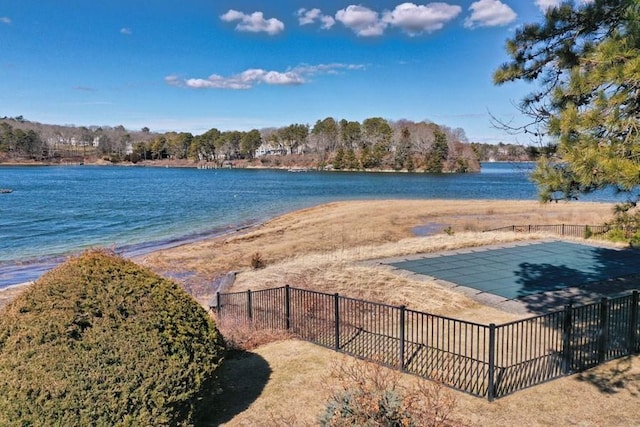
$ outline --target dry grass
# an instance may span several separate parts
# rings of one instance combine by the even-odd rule
[[[284,215],[244,232],[153,253],[137,260],[159,272],[196,274],[187,287],[204,305],[209,299],[213,279],[230,271],[238,271],[236,283],[231,290],[258,289],[286,284],[396,304],[405,304],[415,309],[486,323],[500,323],[513,319],[514,315],[485,307],[435,283],[395,274],[365,260],[510,241],[530,237],[506,233],[474,233],[477,231],[515,224],[601,224],[611,218],[613,206],[608,204],[582,203],[542,205],[532,201],[421,201],[395,200],[332,203]],[[224,389],[217,406],[222,412],[210,425],[226,424],[230,426],[315,425],[330,393],[323,385],[332,365],[345,356],[296,339],[267,344],[225,362],[221,374]],[[634,425],[640,389],[640,357],[612,362],[580,376],[574,376],[534,387],[491,403],[456,392],[459,414],[475,425],[520,425],[525,419],[529,425]],[[450,236],[443,234],[426,238],[415,237],[412,228],[434,224],[443,228],[451,226],[455,234]],[[266,268],[252,269],[252,257],[258,253]],[[402,381],[409,383],[422,380],[402,374]],[[249,338],[261,342],[274,337]]]
[[[637,425],[637,407],[640,394],[640,357],[636,356],[611,362],[586,372],[557,380],[528,389],[490,403],[485,400],[455,391],[448,392],[456,399],[455,416],[474,426],[512,426],[526,424],[530,426],[628,426]],[[329,375],[335,365],[344,363],[347,357],[315,345],[295,340],[290,340],[261,346],[245,358],[250,361],[244,367],[241,359],[224,368],[224,376],[233,382],[233,388],[254,380],[256,371],[251,372],[249,366],[255,365],[257,360],[269,370],[267,381],[259,385],[260,394],[235,414],[227,414],[226,420],[222,425],[230,426],[317,425],[318,418],[331,394],[331,390],[326,386]],[[425,381],[411,375],[401,374],[400,384],[405,387],[413,387]]]
[[[540,205],[534,202],[406,201],[333,203],[285,215],[245,233],[175,249],[148,257],[145,261],[156,268],[185,268],[210,278],[234,269],[239,272],[233,290],[258,289],[286,284],[397,304],[406,304],[413,308],[475,321],[500,323],[513,319],[514,315],[488,308],[433,283],[395,274],[364,260],[511,241],[530,237],[506,233],[477,233],[473,231],[515,224],[552,224],[563,223],[600,224],[610,219],[612,206],[599,204],[574,204]],[[294,339],[260,346],[240,359],[232,359],[223,369],[223,376],[229,379],[227,400],[221,406],[228,408],[240,399],[240,409],[227,411],[223,419],[215,422],[230,426],[315,425],[331,394],[325,385],[332,365],[346,357],[326,349]],[[640,380],[640,359],[636,357],[621,361],[615,361],[584,374],[561,379],[520,392],[492,403],[453,391],[458,403],[456,414],[473,425],[520,425],[524,419],[531,425],[630,425],[634,423]],[[414,237],[412,227],[436,223],[453,228],[453,237],[442,234],[426,238]],[[259,252],[266,267],[255,271],[251,267],[251,255]],[[402,381],[408,386],[421,380],[413,376],[402,375]],[[256,382],[258,388],[248,391],[247,385]]]
[[[330,390],[329,402],[322,414],[320,425],[330,427],[372,426],[386,426],[461,427],[467,424],[455,412],[457,402],[453,393],[438,382],[416,381],[407,386],[402,382],[402,374],[397,371],[388,369],[376,363],[352,359],[334,364],[325,384]]]
[[[228,351],[249,351],[266,344],[293,338],[286,331],[278,330],[270,330],[256,327],[253,323],[244,318],[238,318],[231,316],[226,316],[221,319],[216,318],[216,326],[224,338],[225,344]]]
[[[359,247],[323,254],[300,255],[277,264],[273,264],[261,270],[246,270],[237,275],[233,291],[257,290],[286,285],[329,293],[338,293],[353,297],[395,305],[405,305],[414,309],[442,315],[455,315],[466,320],[481,321],[488,319],[492,321],[509,321],[515,319],[515,315],[488,308],[479,304],[462,294],[440,286],[434,281],[409,275],[401,275],[384,266],[361,261],[392,256],[434,252],[472,246],[482,246],[530,238],[530,236],[512,233],[464,233],[451,236],[441,235],[424,238],[409,238],[396,243]]]
[[[211,296],[210,282],[229,271],[251,272],[252,256],[259,252],[266,268],[259,271],[267,277],[273,274],[273,266],[282,266],[298,258],[306,257],[311,269],[326,268],[326,263],[333,262],[335,266],[345,262],[406,254],[429,249],[414,237],[413,228],[433,224],[453,227],[454,238],[466,231],[477,231],[515,224],[554,224],[563,223],[586,224],[600,224],[611,218],[613,206],[609,204],[589,203],[564,203],[544,205],[534,201],[471,201],[449,200],[390,200],[386,201],[360,201],[331,203],[286,214],[247,231],[154,253],[136,260],[160,273],[190,272],[195,275],[187,287],[201,302],[206,303]],[[463,244],[452,241],[434,244],[432,250],[459,247]],[[323,289],[323,285],[311,277],[300,277],[298,282],[306,281],[315,288]],[[288,276],[295,275],[288,269]],[[345,286],[353,284],[346,281]]]

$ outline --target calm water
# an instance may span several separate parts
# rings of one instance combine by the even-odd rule
[[[229,231],[296,209],[335,200],[396,198],[429,199],[536,199],[535,188],[526,175],[531,166],[521,164],[487,163],[480,174],[443,175],[380,173],[339,173],[317,172],[295,173],[271,170],[204,170],[177,168],[100,167],[87,166],[65,167],[0,167],[0,188],[12,188],[14,193],[0,195],[0,287],[35,279],[58,262],[61,257],[89,247],[111,247],[129,256],[180,242]]]

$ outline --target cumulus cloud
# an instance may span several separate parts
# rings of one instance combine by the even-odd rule
[[[131,29],[129,28],[124,27],[120,29],[120,33],[124,35],[132,35],[133,33]]]
[[[320,9],[316,8],[309,10],[302,8],[297,11],[298,20],[300,25],[309,25],[318,22],[320,23],[322,29],[330,29],[335,23],[335,19],[330,16],[324,15]]]
[[[227,89],[236,90],[249,89],[257,85],[262,84],[288,86],[300,85],[308,82],[308,79],[313,76],[323,74],[335,74],[343,70],[352,70],[363,69],[364,65],[332,63],[333,64],[323,64],[313,65],[303,64],[283,72],[275,71],[269,71],[261,69],[248,69],[239,74],[227,77],[214,74],[206,78],[191,78],[183,79],[175,75],[167,76],[164,81],[169,85],[195,89]]]
[[[264,32],[270,35],[275,35],[283,31],[285,27],[284,23],[275,18],[265,19],[262,12],[254,12],[250,15],[231,9],[220,17],[220,19],[226,22],[232,22],[239,21],[235,28],[239,31],[250,32]]]
[[[382,35],[388,24],[381,19],[379,13],[366,7],[358,5],[351,5],[346,8],[338,11],[335,16],[335,19],[353,31],[359,36],[366,37]]]
[[[469,8],[472,12],[470,16],[465,20],[464,27],[469,28],[486,27],[507,25],[515,21],[517,15],[510,7],[499,0],[479,0],[471,4]]]
[[[406,33],[412,36],[418,35],[425,32],[429,33],[443,28],[444,24],[458,16],[463,9],[459,6],[440,2],[436,2],[425,5],[417,5],[413,3],[404,3],[399,5],[392,11],[385,12],[383,20],[386,23],[400,28]]]
[[[410,2],[406,2],[396,6],[393,10],[386,10],[381,13],[360,5],[351,5],[344,9],[338,11],[335,16],[336,20],[340,22],[359,36],[365,37],[378,36],[382,35],[387,28],[392,27],[398,28],[410,36],[414,36],[439,30],[443,28],[445,24],[458,16],[462,10],[461,6],[440,2],[436,2],[420,5]]]
[[[4,16],[6,17],[0,17],[0,23],[8,25],[12,23],[12,20],[8,17]]]

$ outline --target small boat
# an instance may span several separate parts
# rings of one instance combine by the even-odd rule
[[[12,189],[2,188],[0,188],[0,194],[5,194],[12,193],[13,191]]]

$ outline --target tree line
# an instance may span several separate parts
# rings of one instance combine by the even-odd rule
[[[479,170],[478,154],[468,142],[464,130],[450,128],[430,122],[415,122],[407,120],[391,121],[378,117],[368,118],[362,121],[337,120],[331,117],[316,121],[313,126],[297,123],[278,128],[253,129],[249,131],[222,131],[214,127],[198,136],[188,132],[153,133],[146,127],[138,131],[126,130],[123,126],[109,127],[84,127],[49,125],[31,122],[18,117],[0,119],[0,155],[11,158],[23,158],[41,161],[50,161],[63,158],[89,158],[93,156],[114,162],[126,161],[133,162],[165,160],[184,160],[221,166],[232,163],[277,166],[283,163],[283,158],[288,158],[289,162],[310,168],[344,170],[397,170],[435,172],[467,172]]]

